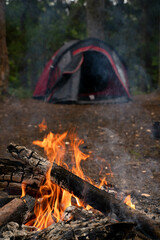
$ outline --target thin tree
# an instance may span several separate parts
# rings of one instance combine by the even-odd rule
[[[88,37],[93,37],[98,38],[102,40],[104,40],[104,6],[105,8],[104,0],[87,0],[87,33]]]
[[[158,91],[160,94],[160,26],[159,28],[159,50],[158,55],[159,57],[158,58],[159,62],[158,67]],[[159,19],[160,19],[160,18],[159,17]]]
[[[6,32],[5,15],[5,0],[0,0],[0,98],[3,94],[4,96],[7,92],[8,85],[9,69],[8,55],[6,41]]]

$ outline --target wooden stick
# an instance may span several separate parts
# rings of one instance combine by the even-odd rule
[[[147,236],[151,237],[152,239],[156,240],[160,239],[160,229],[158,225],[154,220],[150,219],[144,214],[136,210],[130,208],[121,201],[115,198],[115,196],[105,191],[100,190],[86,181],[80,178],[62,167],[57,165],[58,164],[53,163],[51,174],[51,180],[58,185],[72,193],[86,203],[105,214],[112,212],[116,214],[120,221],[131,221],[135,223],[138,230]],[[25,164],[39,171],[40,173],[45,175],[50,166],[50,162],[47,159],[43,158],[36,153],[22,146],[17,145],[13,144],[8,145],[8,150],[12,155],[12,156],[20,160],[23,160]]]
[[[0,227],[11,221],[13,221],[21,224],[21,223],[25,221],[25,214],[27,217],[27,213],[28,211],[31,212],[33,211],[35,201],[34,198],[31,197],[27,195],[25,197],[21,198],[16,198],[11,201],[5,205],[1,208],[0,209]]]

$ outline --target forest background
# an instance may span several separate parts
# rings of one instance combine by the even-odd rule
[[[6,31],[0,30],[0,42],[4,36],[6,41],[8,60],[7,75],[6,79],[7,83],[4,88],[9,94],[21,97],[31,97],[37,81],[46,63],[57,49],[61,47],[65,42],[75,39],[83,39],[87,37],[98,37],[113,47],[118,53],[123,60],[127,68],[131,94],[142,92],[150,92],[160,88],[160,76],[159,78],[160,66],[159,60],[160,54],[160,32],[159,19],[160,5],[159,0],[73,0],[0,0],[1,15],[0,24],[5,20],[5,24],[2,24]],[[4,19],[2,19],[2,11],[4,11]]]

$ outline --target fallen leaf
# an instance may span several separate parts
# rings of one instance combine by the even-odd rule
[[[142,193],[141,196],[148,197],[150,197],[150,195],[145,193]]]
[[[149,129],[147,129],[146,132],[151,132],[151,130]]]

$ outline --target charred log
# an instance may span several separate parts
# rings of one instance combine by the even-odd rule
[[[69,240],[73,240],[77,239],[78,240],[87,239],[91,240],[95,239],[108,240],[117,240],[117,239],[121,240],[125,239],[126,235],[130,232],[133,227],[133,223],[115,223],[110,224],[105,220],[107,219],[100,220],[102,221],[97,220],[85,222],[80,221],[78,222],[72,222],[69,224],[57,223],[56,225],[52,225],[49,227],[35,234],[26,237],[25,240],[30,240],[34,238],[36,240],[44,239]]]
[[[4,206],[4,205],[8,203],[14,199],[13,197],[4,197],[6,198],[3,197],[1,198],[0,199],[0,208]]]
[[[93,220],[88,222],[80,221],[68,223],[59,222],[59,223],[51,225],[51,226],[39,232],[35,231],[34,227],[31,228],[27,226],[24,226],[23,225],[21,229],[17,223],[13,222],[8,223],[2,230],[0,233],[0,237],[3,239],[10,240],[8,239],[30,240],[34,239],[35,240],[39,240],[41,239],[46,240],[50,239],[57,240],[96,240],[118,240],[116,239],[122,240],[127,238],[125,238],[127,234],[127,233],[131,231],[133,224],[131,223],[114,223],[110,224],[108,223],[106,218],[100,221],[98,220],[100,219]],[[28,231],[32,230],[32,232]]]
[[[4,159],[0,158],[0,188],[3,189],[8,192],[9,195],[21,195],[22,183],[25,184],[26,188],[26,193],[34,197],[35,197],[39,188],[40,184],[44,181],[45,177],[35,170],[33,172],[33,168],[28,165],[24,165],[22,162],[18,161],[14,161],[10,159]]]
[[[111,212],[115,213],[120,221],[130,221],[135,223],[138,230],[147,236],[151,237],[153,239],[160,239],[160,229],[158,225],[154,220],[150,219],[144,214],[136,210],[132,209],[127,206],[121,201],[115,198],[115,196],[105,191],[98,189],[94,186],[70,172],[62,167],[57,165],[58,164],[53,163],[51,174],[51,178],[53,182],[72,193],[86,203],[105,214]],[[37,170],[40,174],[45,175],[50,166],[50,162],[47,159],[43,158],[36,153],[22,146],[17,145],[13,144],[8,145],[8,150],[12,155],[12,156],[20,160],[24,161],[24,164],[29,166]]]
[[[35,202],[34,198],[31,197],[27,195],[25,197],[21,198],[16,198],[11,201],[3,206],[4,207],[0,208],[0,227],[1,227],[7,223],[11,221],[17,222],[18,223],[22,223],[24,222],[26,218],[24,217],[28,216],[28,213],[33,211],[34,206]]]

